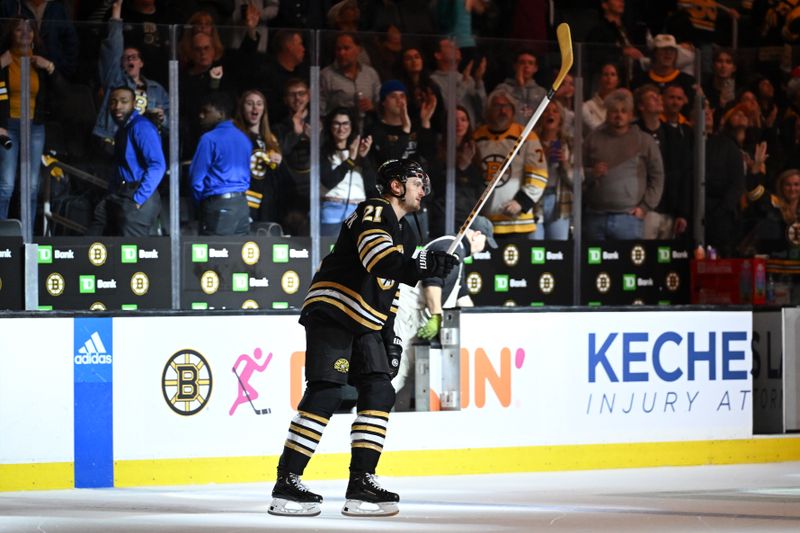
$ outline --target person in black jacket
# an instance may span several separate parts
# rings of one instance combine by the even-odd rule
[[[357,133],[355,112],[352,108],[339,107],[330,112],[325,119],[323,131],[324,138],[320,168],[320,179],[324,189],[321,208],[321,235],[335,235],[341,224],[355,209],[358,204],[367,198],[374,196],[376,179],[374,167],[368,155],[372,144],[372,139],[369,135],[363,138]]]

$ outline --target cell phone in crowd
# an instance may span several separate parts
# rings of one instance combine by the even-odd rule
[[[550,164],[558,163],[559,159],[559,154],[561,147],[561,142],[559,139],[555,139],[555,140],[551,142],[550,147],[549,160]]]

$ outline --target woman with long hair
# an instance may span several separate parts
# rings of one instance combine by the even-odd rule
[[[566,133],[565,122],[565,110],[559,101],[555,100],[550,102],[534,129],[542,145],[544,154],[548,162],[548,182],[542,197],[536,207],[537,213],[537,226],[532,238],[536,240],[568,240],[572,209],[572,138]]]
[[[53,87],[61,78],[53,62],[44,56],[35,21],[23,18],[13,18],[6,23],[0,60],[0,89],[7,93],[7,98],[0,100],[0,135],[6,135],[11,144],[0,150],[0,219],[7,219],[11,198],[14,190],[19,162],[21,138],[22,94],[23,83],[21,68],[22,58],[27,56],[30,60],[30,101],[29,114],[31,118],[30,155],[30,186],[31,223],[35,218],[38,197],[41,160],[45,141],[45,122],[49,100]]]
[[[597,86],[597,90],[591,99],[582,103],[582,112],[583,122],[586,128],[585,134],[589,133],[605,122],[606,112],[604,101],[606,96],[619,87],[620,83],[620,74],[618,66],[614,63],[610,63],[603,64],[600,70]]]
[[[431,126],[436,133],[444,133],[446,117],[446,112],[439,86],[430,78],[430,73],[425,66],[421,49],[414,47],[409,47],[404,50],[401,57],[401,66],[398,79],[406,86],[408,93],[407,107],[409,117],[419,117],[421,109],[429,93],[436,97],[437,105],[431,119]]]
[[[356,130],[357,117],[350,108],[339,107],[330,112],[325,118],[323,130],[322,156],[320,166],[320,177],[324,190],[321,208],[321,235],[336,235],[342,222],[355,210],[358,203],[376,194],[376,172],[368,155],[372,142],[371,135],[362,139]]]
[[[287,204],[286,200],[291,191],[287,191],[285,181],[281,176],[279,169],[282,160],[282,156],[278,139],[271,133],[265,97],[259,90],[247,90],[241,96],[238,103],[234,122],[252,141],[253,149],[250,161],[250,186],[247,192],[252,221],[260,221],[281,222],[284,208]]]
[[[484,177],[473,136],[473,127],[471,118],[465,106],[457,105],[455,116],[455,137],[456,155],[455,178],[455,216],[454,227],[458,229],[472,210],[485,187]],[[445,223],[445,205],[447,142],[443,138],[439,144],[436,162],[437,167],[435,171],[431,173],[431,184],[433,191],[431,207],[431,215],[432,237],[444,235]]]

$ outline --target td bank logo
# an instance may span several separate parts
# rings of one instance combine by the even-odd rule
[[[82,294],[91,294],[96,292],[96,279],[94,275],[81,275],[79,278],[79,292]]]
[[[602,263],[602,249],[599,247],[589,247],[587,253],[587,260],[588,264],[593,265]]]
[[[121,245],[121,263],[128,264],[137,263],[138,259],[138,245]]]
[[[197,263],[208,262],[208,244],[192,244],[192,253],[191,257],[193,263]]]
[[[541,247],[531,247],[531,264],[544,264],[546,256],[545,248]]]
[[[623,274],[623,281],[622,285],[623,291],[635,291],[637,286],[637,280],[635,274]]]
[[[657,263],[671,263],[671,247],[657,247]]]
[[[52,264],[53,260],[53,250],[51,245],[39,245],[37,253],[37,262],[40,264]]]
[[[272,248],[272,259],[273,263],[289,263],[289,244],[274,244]]]
[[[495,292],[509,292],[509,275],[495,275],[494,280],[494,288]]]

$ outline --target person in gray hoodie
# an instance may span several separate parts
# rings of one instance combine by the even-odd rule
[[[546,94],[546,90],[533,79],[538,70],[538,60],[534,53],[528,50],[521,50],[516,55],[513,67],[515,76],[507,78],[495,88],[504,89],[514,96],[519,104],[516,110],[514,120],[525,126]]]
[[[633,116],[633,97],[628,89],[617,89],[607,96],[605,102],[607,114],[605,123],[587,137],[584,143],[584,164],[586,177],[584,199],[584,239],[588,241],[615,240],[633,240],[642,238],[645,214],[659,204],[663,189],[664,179],[663,163],[658,146],[652,137],[631,123]]]

